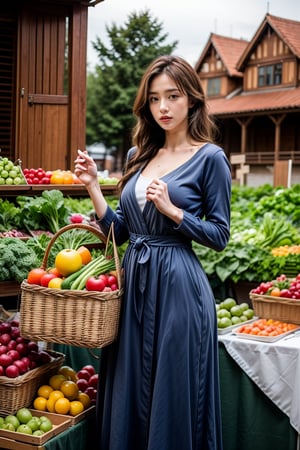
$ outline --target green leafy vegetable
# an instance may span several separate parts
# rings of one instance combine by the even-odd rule
[[[26,243],[22,240],[17,238],[0,238],[0,281],[6,281],[13,280],[21,283],[27,276],[29,271],[33,268],[38,266],[38,260],[36,254],[31,248],[27,247]]]

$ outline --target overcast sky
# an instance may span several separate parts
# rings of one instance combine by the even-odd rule
[[[88,7],[88,64],[91,69],[97,62],[97,56],[91,44],[98,36],[108,47],[109,43],[105,26],[111,27],[113,23],[122,27],[133,12],[139,13],[146,10],[150,10],[151,16],[163,24],[163,32],[169,34],[164,44],[169,44],[177,40],[178,44],[174,52],[188,60],[194,66],[208,40],[211,32],[230,37],[251,40],[264,18],[266,13],[281,17],[300,21],[300,0],[209,0],[205,1],[197,0],[126,0],[105,0],[94,7]]]

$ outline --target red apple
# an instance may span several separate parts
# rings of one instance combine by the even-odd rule
[[[39,350],[38,344],[37,343],[33,341],[29,341],[27,344],[27,346],[28,352],[33,351],[31,350],[38,352]]]
[[[20,373],[18,367],[13,364],[6,367],[5,374],[6,376],[11,378],[15,378],[20,375]]]
[[[7,355],[12,356],[10,357],[14,360],[12,361],[16,361],[20,359],[20,354],[17,350],[13,349],[11,351],[10,349],[7,353]]]
[[[16,350],[21,354],[19,355],[24,356],[28,354],[28,344],[26,343],[18,343],[16,347]]]
[[[15,319],[13,319],[10,323],[11,326],[14,327],[19,327],[19,320]]]
[[[20,335],[20,331],[19,327],[11,327],[11,329],[10,334],[11,338],[15,339],[19,337]]]
[[[21,336],[20,336],[16,339],[17,343],[28,343],[29,341],[25,338]]]
[[[80,369],[83,370],[87,370],[90,374],[91,376],[95,374],[96,372],[96,371],[93,365],[89,365],[89,364],[84,366]]]
[[[0,355],[5,354],[7,353],[8,349],[6,345],[2,345],[1,343],[0,348]]]
[[[46,363],[50,363],[51,362],[51,358],[50,354],[46,351],[43,350],[39,352],[39,355],[41,363],[46,364]]]
[[[87,380],[83,378],[76,380],[76,383],[80,391],[84,392],[89,386],[89,384]]]
[[[28,356],[25,356],[20,359],[24,362],[25,362],[26,366],[27,364],[28,371],[31,367],[31,361]]]
[[[11,328],[11,324],[7,322],[4,322],[0,323],[0,334],[9,333],[10,333]]]
[[[98,383],[98,374],[95,374],[91,376],[88,382],[89,386],[93,387],[93,388],[97,389]]]
[[[7,350],[11,350],[16,348],[17,343],[14,339],[10,339],[12,340],[7,344]]]
[[[79,379],[83,378],[87,380],[88,381],[90,377],[90,373],[86,370],[85,370],[82,369],[77,372],[77,378]]]
[[[12,364],[13,362],[13,361],[12,357],[6,354],[2,354],[1,356],[0,354],[0,365],[4,366],[5,367],[6,367]]]
[[[6,345],[10,342],[11,338],[10,334],[8,333],[4,333],[0,335],[0,343],[4,345]]]
[[[18,369],[20,374],[22,374],[26,373],[29,369],[29,367],[25,361],[21,360],[17,360],[13,363]]]
[[[89,386],[84,392],[89,396],[91,400],[96,400],[97,394],[97,390],[91,386]]]

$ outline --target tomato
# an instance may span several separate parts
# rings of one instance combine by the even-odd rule
[[[61,274],[59,272],[56,268],[57,267],[53,267],[53,268],[48,269],[48,273],[52,273],[53,274],[57,277],[61,278]]]
[[[103,291],[106,286],[105,282],[102,276],[101,275],[98,277],[91,276],[86,282],[86,289],[89,291]]]
[[[46,273],[41,277],[41,281],[40,282],[41,286],[46,287],[48,287],[48,285],[51,279],[56,278],[56,275],[52,273],[46,272],[48,273]]]
[[[55,266],[59,273],[63,276],[67,276],[79,270],[82,266],[82,259],[79,252],[77,250],[71,249],[63,249],[56,255],[55,262]]]
[[[82,260],[82,264],[86,265],[87,264],[92,260],[92,256],[90,251],[87,247],[83,246],[80,246],[77,250],[80,255]]]
[[[107,285],[111,287],[114,285],[117,285],[118,284],[117,277],[114,275],[108,275],[107,280]]]
[[[41,285],[41,277],[47,273],[44,269],[40,268],[33,268],[28,274],[27,278],[27,282],[30,284],[34,284]]]

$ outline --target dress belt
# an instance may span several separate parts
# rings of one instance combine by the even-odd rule
[[[134,233],[130,233],[129,240],[134,249],[139,252],[138,260],[137,260],[139,272],[140,278],[139,276],[140,281],[138,286],[141,296],[140,300],[136,299],[139,302],[135,306],[137,317],[140,323],[142,314],[144,301],[144,294],[147,282],[148,267],[148,263],[150,259],[151,251],[151,247],[182,247],[191,248],[191,241],[187,240],[181,239],[175,236],[159,235],[142,235]]]

